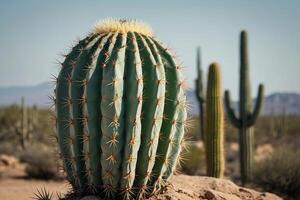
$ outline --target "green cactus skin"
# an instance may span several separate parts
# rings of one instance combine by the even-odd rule
[[[186,98],[184,92],[182,79],[180,71],[179,72],[178,68],[171,67],[176,65],[172,57],[168,53],[164,51],[163,47],[156,42],[155,43],[161,53],[162,51],[162,57],[164,60],[166,72],[169,75],[166,80],[168,84],[166,90],[168,91],[166,94],[165,106],[163,122],[161,132],[159,138],[157,153],[158,158],[155,163],[151,177],[151,184],[153,190],[157,189],[166,184],[169,179],[174,171],[177,163],[179,161],[182,143],[183,139],[185,122],[187,118],[186,105]]]
[[[256,104],[254,110],[252,110],[252,102],[251,95],[248,60],[247,49],[247,35],[246,31],[242,31],[240,40],[240,75],[239,106],[239,118],[237,118],[231,105],[231,100],[229,91],[225,91],[225,104],[227,112],[228,117],[230,121],[235,127],[239,129],[239,135],[240,157],[240,167],[242,184],[244,184],[251,179],[253,160],[254,137],[253,126],[258,116],[262,106],[263,101],[264,87],[261,83],[259,86],[258,95],[256,100]]]
[[[205,135],[204,126],[204,105],[205,101],[203,85],[203,80],[202,75],[203,77],[203,72],[201,68],[201,56],[200,47],[198,47],[197,50],[196,62],[197,70],[197,78],[195,82],[196,89],[195,93],[199,104],[199,111],[200,125],[200,129],[201,139],[204,140],[204,133]]]
[[[217,63],[210,64],[209,70],[207,87],[206,100],[206,129],[205,144],[207,167],[207,175],[213,177],[222,178],[224,173],[225,160],[224,157],[224,128],[223,105],[223,101],[221,92],[221,77],[220,68]]]
[[[96,194],[109,199],[121,197],[125,199],[142,198],[152,192],[157,192],[169,179],[174,172],[181,148],[186,118],[186,101],[180,68],[175,62],[173,56],[158,42],[153,37],[130,31],[126,33],[111,32],[101,33],[92,33],[76,45],[66,57],[57,80],[55,105],[56,103],[58,140],[60,150],[68,180],[76,191],[82,195]]]

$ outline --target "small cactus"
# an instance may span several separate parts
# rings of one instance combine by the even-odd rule
[[[53,194],[48,191],[44,188],[40,188],[42,189],[37,189],[37,191],[38,192],[34,193],[34,195],[33,199],[38,200],[52,200]]]
[[[229,91],[225,91],[225,104],[227,112],[228,117],[230,121],[235,127],[239,129],[239,135],[240,157],[240,164],[241,178],[243,185],[250,179],[252,175],[253,155],[254,141],[254,137],[253,126],[258,116],[262,106],[263,98],[263,94],[264,88],[262,84],[259,85],[258,95],[256,100],[256,104],[254,110],[252,110],[252,101],[250,92],[250,84],[248,60],[247,50],[247,35],[246,31],[242,31],[240,39],[240,74],[239,113],[239,119],[236,115],[231,105],[231,100]]]
[[[109,199],[120,197],[126,199],[143,197],[151,192],[155,193],[167,182],[174,171],[179,155],[183,138],[186,118],[186,100],[180,68],[175,62],[168,49],[164,47],[152,36],[151,31],[147,26],[136,21],[126,20],[107,20],[96,26],[93,32],[77,44],[65,58],[57,80],[55,99],[57,118],[58,141],[68,180],[76,191],[82,194],[103,194]]]
[[[224,169],[224,161],[225,163],[224,154],[224,126],[223,107],[221,89],[221,79],[220,68],[217,63],[210,64],[209,70],[208,79],[206,101],[206,128],[205,143],[205,147],[207,166],[207,175],[210,176],[219,178],[223,177]]]

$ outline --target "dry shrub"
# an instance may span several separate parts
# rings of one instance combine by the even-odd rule
[[[201,142],[189,142],[187,145],[187,149],[184,149],[182,153],[183,161],[181,165],[181,171],[186,174],[193,175],[201,175],[205,174],[205,157],[203,145]]]
[[[52,153],[44,150],[38,149],[30,149],[23,152],[23,153],[20,157],[21,162],[23,162],[27,164],[26,171],[28,178],[32,178],[39,179],[48,180],[52,179],[56,180],[61,178],[61,177],[58,171],[58,165]]]
[[[278,149],[273,153],[271,157],[264,160],[256,164],[253,181],[259,186],[264,189],[272,192],[286,196],[290,199],[296,199],[300,197],[300,150],[284,147]]]

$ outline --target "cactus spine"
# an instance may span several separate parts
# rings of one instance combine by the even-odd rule
[[[198,47],[197,50],[196,62],[197,70],[197,78],[195,82],[196,88],[196,95],[199,105],[199,111],[200,125],[200,129],[201,139],[204,140],[204,104],[205,100],[203,88],[203,82],[202,75],[203,77],[203,72],[201,68],[201,58],[200,47]]]
[[[235,127],[239,129],[239,135],[240,157],[240,162],[241,180],[244,185],[251,177],[253,161],[254,135],[253,130],[253,126],[258,116],[262,106],[264,88],[262,84],[259,85],[258,95],[256,100],[256,104],[254,109],[252,112],[252,101],[250,91],[249,65],[248,62],[247,35],[246,31],[242,31],[240,38],[240,74],[239,105],[239,118],[237,118],[231,105],[230,93],[227,90],[225,93],[225,101],[228,117],[230,121]]]
[[[221,79],[220,68],[217,63],[210,64],[209,70],[207,87],[206,100],[206,127],[205,146],[206,150],[207,172],[208,176],[216,177],[220,178],[223,177],[224,169],[224,126],[223,107],[221,89]]]
[[[57,129],[59,145],[67,177],[74,189],[84,194],[105,194],[108,199],[116,198],[121,196],[125,199],[144,197],[149,191],[156,192],[167,182],[174,171],[181,147],[186,117],[186,101],[180,69],[167,49],[151,36],[146,26],[135,21],[121,20],[108,20],[97,26],[91,34],[76,45],[66,57],[62,64],[62,68],[57,79],[56,94]]]

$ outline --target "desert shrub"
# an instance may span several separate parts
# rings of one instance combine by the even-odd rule
[[[27,107],[28,115],[28,120],[32,122],[30,125],[30,129],[28,137],[26,138],[26,142],[29,146],[36,143],[42,143],[48,145],[49,147],[53,146],[52,141],[49,137],[52,133],[53,135],[53,130],[54,122],[50,119],[51,115],[51,111],[47,109],[35,109],[31,107]],[[11,146],[14,150],[14,152],[18,153],[18,151],[22,151],[20,144],[20,136],[17,131],[20,129],[21,121],[20,107],[16,105],[6,107],[0,107],[0,148],[5,143],[11,144]],[[6,153],[4,148],[1,148],[0,150],[2,150]],[[33,113],[35,114],[33,119]]]
[[[187,129],[186,136],[189,140],[194,141],[200,140],[201,139],[200,134],[200,120],[198,116],[191,116],[191,118],[189,120],[189,128]],[[226,140],[228,142],[234,142],[238,141],[238,130],[234,127],[231,124],[227,118],[225,116],[225,133],[227,133],[229,134],[225,134]]]
[[[205,174],[205,157],[204,150],[203,146],[201,142],[189,142],[186,149],[184,149],[182,153],[183,161],[181,165],[181,171],[184,173],[191,175],[196,175]]]
[[[34,193],[34,199],[37,200],[51,200],[53,195],[52,193],[46,190],[46,188],[40,188],[42,189],[37,189],[37,191],[38,192]]]
[[[18,106],[14,105],[7,107],[4,108],[0,107],[0,143],[2,144],[5,142],[10,142],[15,143],[11,146],[15,146],[15,145],[18,141],[18,135],[17,137],[15,126],[18,122],[20,114],[19,111],[20,108]]]
[[[225,116],[224,120],[225,120],[224,124],[225,132],[225,141],[228,142],[238,142],[239,132],[238,134],[238,129],[232,125],[228,118]]]
[[[287,196],[289,198],[296,198],[300,196],[300,150],[289,148],[283,147],[278,149],[273,153],[271,157],[264,160],[259,163],[257,163],[254,172],[254,176],[253,180],[257,185],[266,190],[269,191]]]
[[[6,141],[5,142],[1,142],[0,145],[0,154],[13,155],[16,153],[16,148],[14,148],[14,145],[16,145],[15,143]]]
[[[25,170],[27,174],[28,178],[42,179],[45,180],[55,179],[59,179],[60,177],[58,170],[58,165],[55,159],[55,156],[50,152],[45,150],[37,149],[29,149],[22,153],[20,157],[20,161],[26,163],[27,165]]]
[[[272,143],[278,146],[280,146],[284,143],[286,143],[292,145],[296,147],[300,145],[300,134],[299,136],[300,130],[300,116],[294,115],[286,115],[284,120],[285,122],[284,127],[279,127],[282,125],[280,121],[282,117],[281,115],[276,115],[274,116],[260,116],[257,121],[255,125],[255,141],[257,145],[267,143]],[[278,128],[282,129],[280,134],[279,136],[276,132]],[[280,126],[276,128],[275,126]]]

